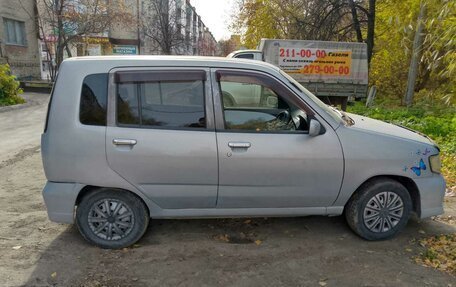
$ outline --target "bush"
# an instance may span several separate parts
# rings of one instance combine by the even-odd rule
[[[18,95],[24,92],[20,88],[20,83],[17,81],[15,76],[11,75],[10,68],[8,64],[3,64],[5,65],[0,65],[0,106],[4,106],[17,104],[26,102]]]

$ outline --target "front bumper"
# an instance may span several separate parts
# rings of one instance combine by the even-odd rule
[[[442,175],[433,174],[432,177],[419,178],[414,180],[418,188],[420,196],[420,218],[427,218],[433,216],[439,215],[444,213],[443,204],[444,196],[446,188],[446,184],[444,179]]]
[[[74,212],[76,200],[78,194],[82,187],[82,184],[72,183],[66,183],[52,182],[48,181],[42,191],[43,196],[47,210],[48,216],[50,220],[55,222],[62,223],[74,223]]]

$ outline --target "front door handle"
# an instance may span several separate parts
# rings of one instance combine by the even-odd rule
[[[229,142],[228,145],[231,148],[244,148],[246,149],[251,147],[251,143],[247,142]]]
[[[114,145],[127,145],[131,146],[136,145],[137,141],[133,139],[113,139],[113,141],[112,141]]]

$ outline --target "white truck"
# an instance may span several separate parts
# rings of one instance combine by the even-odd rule
[[[233,58],[240,58],[264,61],[272,64],[280,68],[306,87],[309,90],[326,103],[336,105],[340,104],[345,111],[347,103],[349,97],[358,98],[366,97],[368,86],[368,74],[367,47],[366,43],[346,42],[314,41],[310,40],[290,40],[262,39],[258,46],[258,50],[242,50],[233,52],[226,57]]]

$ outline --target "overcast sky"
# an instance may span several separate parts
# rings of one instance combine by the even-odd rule
[[[195,8],[198,15],[200,15],[202,20],[212,33],[217,41],[221,39],[225,39],[229,38],[231,34],[228,28],[230,21],[230,17],[231,13],[235,0],[190,0],[190,2]]]

